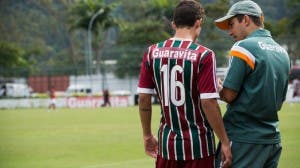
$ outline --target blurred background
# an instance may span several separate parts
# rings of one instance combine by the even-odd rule
[[[96,0],[0,0],[0,108],[25,107],[44,107],[48,106],[49,91],[52,86],[54,87],[58,107],[100,107],[104,90],[109,90],[112,106],[129,106],[137,103],[136,90],[141,59],[147,46],[153,43],[172,37],[173,31],[170,25],[172,17],[172,11],[179,0]],[[265,15],[265,27],[271,31],[273,36],[288,52],[292,61],[292,71],[288,95],[288,101],[299,101],[300,97],[293,96],[295,89],[292,82],[300,76],[300,0],[255,0],[261,7]],[[205,23],[199,38],[199,42],[215,51],[217,58],[218,76],[222,78],[226,74],[227,60],[227,53],[233,43],[232,39],[224,32],[215,27],[214,20],[225,14],[228,9],[236,0],[201,0],[200,2],[204,5],[206,12]]]

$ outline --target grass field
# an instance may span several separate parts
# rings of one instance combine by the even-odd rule
[[[88,109],[59,109],[54,112],[49,112],[45,109],[24,109],[0,110],[0,167],[3,168],[150,168],[154,167],[154,160],[145,155],[143,149],[139,117],[137,107],[129,107],[125,108],[110,108]],[[281,122],[280,127],[282,134],[283,151],[279,167],[282,168],[300,168],[300,159],[299,155],[300,151],[300,121],[300,104],[284,104],[282,111],[279,113]],[[156,132],[159,119],[159,106],[154,107],[153,128]],[[224,106],[222,108],[224,112]]]

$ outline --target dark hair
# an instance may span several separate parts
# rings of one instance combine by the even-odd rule
[[[197,20],[205,17],[205,13],[204,9],[200,3],[194,0],[182,0],[176,7],[173,16],[173,20],[176,26],[180,28],[181,27],[192,27],[196,21]]]
[[[264,26],[263,25],[262,21],[260,20],[262,19],[256,16],[248,15],[250,18],[254,23],[256,25],[260,27]],[[240,22],[243,20],[244,16],[244,14],[239,14],[235,16],[238,20]]]

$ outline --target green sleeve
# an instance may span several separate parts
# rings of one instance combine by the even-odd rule
[[[232,57],[232,58],[229,69],[224,81],[223,86],[224,87],[234,90],[238,92],[241,88],[243,84],[243,82],[249,73],[250,73],[251,69],[247,64],[246,62],[245,62],[241,59],[237,57]]]

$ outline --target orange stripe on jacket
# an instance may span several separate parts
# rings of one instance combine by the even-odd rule
[[[248,55],[247,57],[247,55],[243,53],[238,51],[232,50],[232,52],[231,50],[229,54],[232,56],[235,56],[243,60],[249,65],[252,70],[254,69],[255,65],[255,64],[249,57]]]

